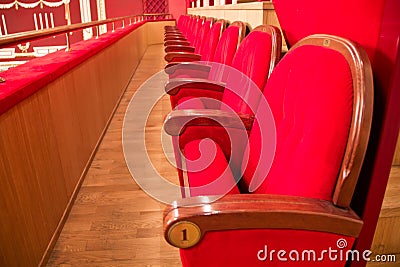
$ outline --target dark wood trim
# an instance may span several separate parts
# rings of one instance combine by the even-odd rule
[[[169,242],[168,232],[173,225],[183,221],[193,223],[199,227],[202,237],[209,231],[233,230],[246,229],[293,229],[326,232],[348,236],[357,237],[362,227],[362,221],[352,210],[337,208],[329,201],[289,196],[267,195],[257,195],[244,194],[240,195],[227,195],[223,197],[215,196],[186,198],[176,202],[172,206],[168,206],[164,212],[164,233],[165,239]]]
[[[206,79],[193,78],[187,79],[189,78],[185,78],[181,79],[172,79],[168,81],[165,85],[165,92],[170,95],[176,95],[180,90],[184,90],[199,89],[210,91],[224,92],[226,85],[225,83],[221,82],[208,80]]]
[[[167,62],[170,62],[176,58],[183,58],[183,61],[188,62],[193,61],[197,61],[201,59],[201,55],[192,53],[182,52],[169,52],[171,53],[167,53],[164,58]]]
[[[190,46],[190,42],[189,42],[185,40],[169,40],[164,42],[164,46],[167,46],[165,47],[172,45],[185,45]]]
[[[195,49],[194,47],[186,45],[170,45],[165,47],[165,51],[166,53],[175,52],[189,52],[194,53]]]
[[[168,35],[165,35],[164,39],[165,43],[167,41],[186,41],[187,39],[186,37],[181,34],[167,34]]]
[[[211,66],[197,62],[182,62],[178,64],[171,64],[166,65],[165,70],[165,71],[168,75],[172,75],[173,74],[178,70],[194,70],[207,74],[207,77],[211,69]]]
[[[198,126],[217,126],[225,128],[230,128],[241,129],[249,131],[253,125],[254,117],[250,115],[246,114],[239,114],[232,112],[220,110],[205,109],[199,110],[192,109],[190,110],[174,110],[168,114],[164,123],[164,129],[168,134],[172,136],[176,136],[180,135],[184,132],[187,127]]]

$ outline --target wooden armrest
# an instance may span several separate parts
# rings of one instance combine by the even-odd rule
[[[207,76],[211,69],[211,66],[195,62],[183,62],[179,63],[174,62],[167,64],[165,68],[165,72],[169,75],[173,75],[176,71],[181,70],[191,70],[191,71],[195,70],[202,73],[201,77],[206,76]]]
[[[172,136],[176,136],[180,135],[184,132],[187,127],[196,126],[217,126],[227,128],[244,129],[248,131],[251,129],[254,120],[254,116],[247,114],[240,114],[232,112],[220,110],[204,109],[189,109],[187,110],[173,110],[167,115],[163,126],[166,133]]]
[[[201,89],[205,90],[212,91],[224,92],[226,85],[225,83],[221,82],[213,81],[205,79],[195,78],[178,78],[176,79],[170,79],[165,85],[165,92],[170,95],[176,95],[180,90],[184,88],[195,89]]]
[[[164,35],[173,34],[182,34],[182,32],[176,27],[172,26],[170,27],[164,27],[164,31],[165,31]]]
[[[180,31],[176,30],[172,31],[169,31],[164,33],[164,36],[183,36],[183,35]]]
[[[169,62],[173,61],[175,59],[180,58],[182,62],[198,61],[201,59],[201,55],[193,53],[181,52],[169,52],[171,53],[167,53],[164,58],[165,58],[166,61]]]
[[[362,229],[363,221],[351,210],[342,209],[335,206],[330,201],[298,197],[291,196],[269,195],[243,194],[239,195],[229,195],[223,196],[186,198],[175,202],[164,210],[164,237],[171,245],[182,248],[189,247],[182,239],[182,231],[191,230],[190,238],[197,240],[186,240],[194,247],[208,231],[251,229],[291,229],[315,231],[357,237]]]
[[[183,36],[174,35],[172,36],[165,36],[164,38],[164,42],[169,41],[177,41],[181,40],[182,41],[186,41],[187,39],[187,38]]]
[[[190,46],[190,42],[182,40],[169,40],[164,42],[164,46],[177,45],[185,45]]]
[[[166,53],[173,52],[189,52],[193,53],[195,50],[195,48],[191,46],[185,45],[170,45],[165,47],[165,51]]]

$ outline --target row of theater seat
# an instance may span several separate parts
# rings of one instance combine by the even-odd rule
[[[210,108],[223,110],[230,109],[243,115],[252,116],[258,101],[261,96],[260,92],[264,87],[271,71],[280,57],[281,45],[280,31],[276,27],[265,25],[258,26],[245,37],[246,27],[245,23],[238,21],[233,23],[226,28],[224,20],[218,20],[214,25],[212,19],[192,17],[193,32],[198,31],[197,38],[193,41],[197,46],[194,50],[202,54],[197,56],[198,60],[205,61],[212,65],[207,75],[190,65],[191,71],[189,77],[183,78],[187,73],[188,65],[181,65],[171,68],[172,64],[176,65],[178,62],[194,60],[197,54],[179,51],[185,45],[179,45],[183,35],[166,33],[166,60],[171,62],[167,65],[171,79],[166,86],[166,91],[170,94],[172,107],[180,109],[199,109]],[[183,148],[192,139],[212,138],[220,143],[225,154],[230,157],[231,143],[225,129],[217,128],[211,130],[207,127],[201,130],[190,128],[173,142]],[[237,143],[237,157],[232,157],[233,162],[237,158],[236,163],[242,160],[239,151],[243,150],[245,143]],[[177,163],[180,167],[181,160],[178,153],[176,153]],[[237,70],[236,79],[227,79],[234,76],[232,70]],[[179,170],[179,175],[183,184],[183,173]],[[175,44],[170,44],[174,38],[178,38]],[[237,163],[232,166],[239,166]],[[176,52],[168,52],[172,50]]]
[[[234,22],[228,26],[224,20],[217,20],[194,16],[182,16],[175,27],[165,27],[166,71],[170,78],[166,86],[173,110],[167,117],[163,128],[172,136],[183,197],[227,195],[264,195],[293,196],[282,209],[288,209],[298,197],[315,201],[317,205],[331,204],[340,223],[337,229],[330,224],[322,225],[317,221],[328,214],[319,213],[301,221],[310,219],[311,225],[305,226],[281,221],[271,228],[281,230],[261,229],[262,224],[271,227],[271,223],[258,222],[254,227],[242,222],[235,226],[224,227],[214,221],[210,225],[204,225],[204,221],[191,217],[175,217],[177,206],[166,212],[166,238],[168,242],[183,249],[181,255],[183,266],[258,266],[261,262],[254,255],[267,241],[288,250],[304,248],[323,250],[339,239],[344,239],[351,248],[362,224],[355,214],[342,214],[338,207],[347,209],[356,184],[367,145],[372,117],[373,88],[372,73],[368,58],[363,49],[346,39],[330,35],[320,34],[307,37],[297,43],[281,59],[281,35],[278,29],[269,25],[262,25],[249,31],[243,22]],[[192,244],[185,235],[177,241],[173,235],[177,222],[184,221],[195,225],[200,232],[198,240]],[[238,202],[252,208],[263,201],[244,197]],[[345,260],[332,262],[327,259],[322,266],[344,266]],[[215,255],[222,242],[231,253]],[[250,245],[244,249],[241,245],[242,241],[251,239]],[[295,266],[308,266],[309,262],[301,263],[295,261]],[[284,243],[278,240],[285,236],[292,239]],[[308,240],[312,230],[316,240]],[[246,210],[242,210],[242,216],[239,221],[246,217]],[[264,210],[259,210],[257,214],[270,214]],[[279,238],[273,231],[282,231]],[[312,218],[316,219],[314,230]],[[233,199],[226,196],[228,203]],[[205,200],[196,199],[202,204]],[[269,218],[260,216],[260,220]]]

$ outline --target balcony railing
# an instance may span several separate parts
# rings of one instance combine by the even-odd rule
[[[46,29],[21,32],[0,37],[0,48],[4,53],[2,63],[3,67],[0,71],[26,63],[31,58],[44,55],[65,48],[66,51],[70,51],[71,47],[71,34],[78,31],[84,31],[89,29],[93,34],[91,38],[97,38],[108,30],[110,31],[114,31],[119,28],[125,28],[125,26],[147,21],[165,19],[171,19],[171,14],[158,13],[156,14],[145,14],[121,17],[103,20],[55,27]],[[29,53],[27,52],[30,42],[51,37],[59,36],[60,35],[65,35],[65,45],[59,43],[55,46],[34,48],[34,52]],[[9,48],[12,46],[16,46],[17,44],[22,53],[15,53],[15,48]],[[0,83],[5,81],[0,76]],[[38,52],[38,48],[42,48]]]

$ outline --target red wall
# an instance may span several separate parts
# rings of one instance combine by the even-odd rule
[[[107,18],[113,18],[126,16],[133,15],[142,14],[143,12],[143,7],[142,0],[107,0],[105,1],[106,9],[106,14]]]
[[[185,14],[186,14],[186,0],[169,0],[169,13],[174,17],[172,18],[178,19],[180,15]]]
[[[37,15],[37,23],[40,30],[40,26],[39,13],[42,13],[42,21],[45,28],[45,22],[44,13],[48,13],[49,28],[51,26],[50,19],[50,12],[54,13],[53,14],[55,27],[57,26],[66,25],[65,14],[65,10],[64,5],[55,8],[51,8],[44,5],[42,9],[39,4],[39,6],[35,8],[23,8],[19,6],[18,11],[14,7],[10,9],[6,9],[0,10],[0,14],[4,14],[6,21],[8,33],[9,34],[27,31],[35,30],[35,27],[33,15],[35,12]],[[35,46],[58,45],[65,45],[66,41],[64,36],[57,36],[55,37],[31,42],[29,52],[33,51],[32,47]],[[72,41],[76,41],[81,40],[76,33],[72,37]],[[36,0],[27,0],[23,2],[29,3],[36,2]],[[17,47],[15,52],[21,52]],[[4,30],[2,27],[2,31],[4,35]],[[79,10],[79,2],[78,4],[78,12]],[[74,3],[74,0],[70,1]],[[0,1],[3,3],[6,1]]]
[[[33,13],[53,13],[55,26],[67,25],[65,18],[65,9],[64,5],[56,8],[51,8],[44,5],[43,8],[37,7],[32,9],[19,7],[17,11],[15,7],[10,9],[0,10],[0,15],[4,14],[6,19],[8,32],[9,34],[33,30],[35,29],[33,17]],[[143,4],[142,0],[105,0],[106,10],[106,18],[112,18],[141,14],[143,13]],[[186,0],[168,0],[169,13],[175,18],[179,18],[179,16],[186,13]],[[31,47],[28,51],[33,51],[32,47],[35,46],[58,45],[65,45],[65,36],[57,36],[55,37],[31,42]],[[81,23],[80,7],[79,0],[71,0],[70,5],[71,23]],[[92,19],[93,21],[98,20],[96,0],[90,0]],[[82,40],[82,32],[75,32],[70,37],[72,43]],[[33,3],[38,0],[24,0],[25,3]],[[12,2],[9,0],[0,0],[0,3],[7,3]],[[40,28],[39,16],[37,17],[39,28]],[[44,16],[43,18],[43,22],[45,25]],[[50,16],[48,20],[50,25]],[[18,48],[15,51],[20,52]],[[4,31],[2,27],[3,35]],[[120,25],[115,25],[119,27]]]

